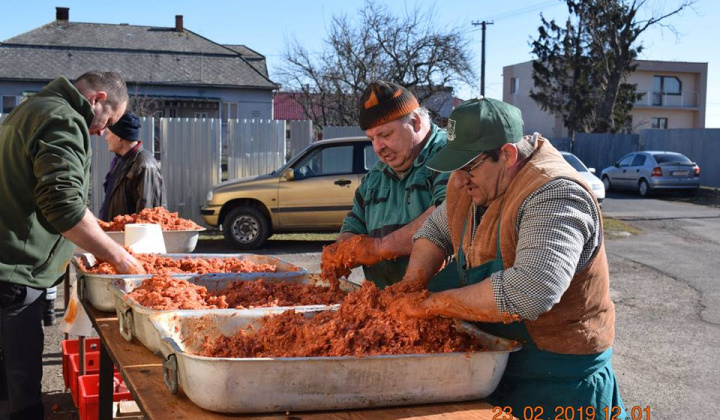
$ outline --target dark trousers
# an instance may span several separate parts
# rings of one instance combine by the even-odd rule
[[[0,391],[6,391],[5,397],[9,401],[10,420],[20,419],[27,420],[41,420],[45,417],[42,401],[42,358],[44,343],[42,320],[45,304],[45,291],[0,280],[0,358]]]

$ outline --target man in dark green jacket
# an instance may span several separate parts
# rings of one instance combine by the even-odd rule
[[[89,135],[100,135],[123,115],[129,99],[125,83],[116,72],[88,72],[71,84],[65,77],[58,77],[35,95],[14,109],[0,125],[0,201],[2,208],[0,224],[0,348],[2,355],[0,382],[5,382],[10,411],[10,419],[43,419],[44,413],[41,396],[43,333],[41,323],[43,313],[45,289],[58,283],[64,273],[76,244],[110,263],[123,273],[144,273],[142,265],[101,230],[96,219],[87,208],[91,152]]]
[[[365,176],[355,194],[353,208],[345,219],[337,242],[323,249],[322,266],[324,275],[332,277],[347,275],[351,268],[362,265],[366,279],[383,288],[403,279],[412,247],[412,237],[433,210],[444,201],[449,174],[436,173],[425,167],[425,163],[446,144],[446,133],[430,121],[428,111],[420,106],[412,93],[395,83],[378,80],[368,85],[359,101],[360,127],[372,141],[373,148],[380,160]]]

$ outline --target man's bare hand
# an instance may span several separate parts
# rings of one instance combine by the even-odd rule
[[[428,300],[432,298],[426,293],[412,293],[406,294],[396,300],[390,304],[389,310],[393,313],[400,317],[411,317],[423,319],[432,319],[436,317],[429,309]]]
[[[141,263],[133,256],[129,253],[123,249],[121,257],[119,261],[113,264],[119,273],[126,274],[146,274],[146,271]]]
[[[350,275],[350,270],[361,265],[370,266],[382,261],[394,258],[396,256],[392,252],[383,250],[381,246],[383,241],[379,238],[373,238],[366,235],[355,235],[347,240],[324,247],[322,255],[321,266],[324,274],[335,275],[338,277]]]

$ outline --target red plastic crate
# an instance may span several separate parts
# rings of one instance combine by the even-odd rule
[[[79,339],[75,339],[71,340],[63,340],[61,344],[62,348],[62,370],[65,387],[70,389],[70,355],[79,354]],[[85,338],[85,352],[87,353],[99,351],[100,343],[100,338]]]
[[[80,376],[80,365],[79,354],[70,355],[70,363],[69,386],[75,407],[78,407],[79,399],[78,379]],[[93,352],[89,353],[85,353],[85,374],[95,374],[99,373],[99,358],[100,360],[99,352]]]
[[[99,384],[99,375],[85,375],[79,377],[78,385],[80,397],[79,412],[79,416],[81,420],[98,420]],[[113,393],[113,402],[127,400],[132,400],[131,392],[127,392]],[[122,382],[123,380],[120,373],[115,373],[115,377]]]

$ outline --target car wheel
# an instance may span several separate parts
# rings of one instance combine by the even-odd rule
[[[269,236],[269,224],[267,218],[257,208],[246,206],[242,206],[232,210],[223,221],[223,225],[224,235],[227,241],[231,243],[235,248],[243,250],[257,249],[263,245]]]
[[[639,183],[638,186],[638,194],[642,197],[648,197],[650,196],[652,192],[650,187],[646,180],[642,179]]]
[[[611,184],[609,177],[606,175],[607,176],[603,176],[602,180],[604,187],[606,191],[610,191],[612,187]]]

